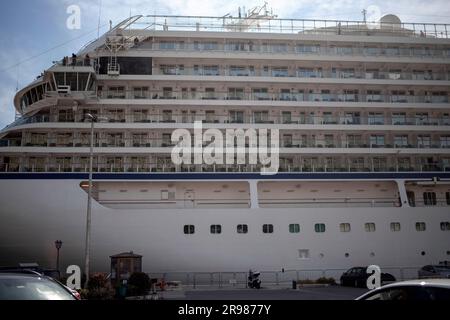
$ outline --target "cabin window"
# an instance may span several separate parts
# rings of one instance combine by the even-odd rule
[[[184,228],[184,234],[189,235],[191,235],[195,233],[195,226],[193,225],[185,225]]]
[[[365,231],[368,232],[374,232],[376,231],[376,227],[375,223],[366,223],[365,226]]]
[[[440,225],[441,230],[444,231],[450,231],[450,222],[441,222]]]
[[[394,222],[390,224],[390,228],[392,232],[399,232],[401,229],[401,224],[397,222]]]
[[[318,233],[325,233],[326,229],[326,228],[325,224],[315,224],[315,232]]]
[[[211,225],[210,230],[212,235],[213,234],[221,234],[222,232],[222,226],[220,225]]]
[[[299,258],[302,259],[309,259],[310,255],[310,251],[307,249],[303,249],[299,250]]]
[[[347,233],[351,231],[351,227],[350,223],[341,223],[340,226],[340,231],[344,233]]]
[[[267,234],[271,234],[274,233],[274,226],[271,224],[264,224],[263,227],[263,233]]]
[[[153,65],[152,58],[146,57],[117,57],[117,63],[119,67],[120,74],[125,75],[152,75],[152,71]],[[100,57],[99,74],[108,74],[108,65],[111,65],[110,57]],[[168,47],[165,49],[169,49]],[[170,46],[170,44],[167,45]]]
[[[161,41],[159,44],[160,49],[163,50],[175,50],[177,46],[176,42],[170,41]]]
[[[423,195],[424,205],[427,206],[436,206],[437,204],[436,193],[434,192],[424,192]]]
[[[248,232],[248,225],[244,224],[241,224],[237,226],[237,233],[240,234],[247,234]]]
[[[298,224],[290,224],[289,227],[289,232],[292,233],[300,233],[300,225]]]
[[[416,225],[416,231],[422,232],[426,230],[426,223],[424,222],[417,222]]]

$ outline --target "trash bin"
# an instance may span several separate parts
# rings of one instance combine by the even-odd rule
[[[295,281],[292,281],[292,289],[295,290],[297,289],[297,281],[293,280]]]

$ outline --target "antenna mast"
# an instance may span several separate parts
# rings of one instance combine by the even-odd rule
[[[100,36],[100,27],[101,21],[102,5],[102,0],[99,0],[99,10],[98,23],[97,34],[97,38],[101,37]]]
[[[365,9],[362,10],[364,24],[365,23],[367,22],[366,14],[367,16],[367,10]]]

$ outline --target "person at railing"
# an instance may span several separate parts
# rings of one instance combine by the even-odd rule
[[[72,60],[71,63],[72,61],[72,66],[76,66],[77,60],[77,55],[73,53],[72,56]]]
[[[91,66],[91,60],[89,54],[86,54],[84,61],[84,66]]]
[[[66,55],[63,59],[63,66],[67,66],[69,61],[68,55],[67,57]]]

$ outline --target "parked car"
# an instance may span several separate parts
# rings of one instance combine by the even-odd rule
[[[428,279],[426,280],[415,280],[399,282],[387,285],[369,292],[356,299],[357,300],[385,300],[398,301],[402,300],[419,301],[450,301],[450,279]]]
[[[450,266],[444,265],[427,265],[423,267],[418,271],[418,273],[419,279],[430,278],[450,278]]]
[[[15,272],[12,270],[0,271],[0,300],[79,300],[79,298],[68,288],[52,278],[31,270],[19,270]]]
[[[341,276],[340,281],[341,286],[346,286],[359,287],[363,288],[366,287],[367,281],[370,275],[367,272],[367,267],[353,267],[347,271]],[[396,281],[395,277],[388,273],[381,273],[381,283],[394,282]]]
[[[50,277],[54,279],[60,279],[60,273],[58,270],[52,269],[43,268],[36,264],[27,264],[26,266],[8,267],[0,267],[0,272],[18,272],[20,273],[24,271],[26,272],[30,271],[34,271],[40,274]]]

